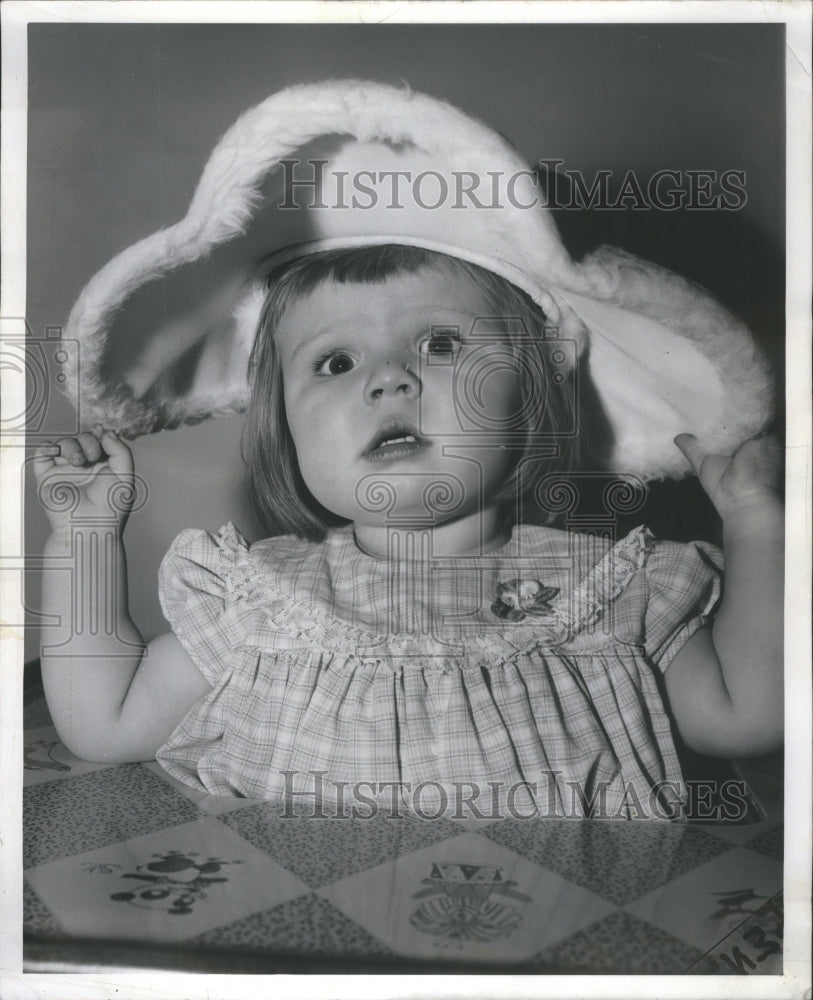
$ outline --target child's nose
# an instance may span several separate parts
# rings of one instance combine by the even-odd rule
[[[366,395],[369,400],[374,401],[389,395],[417,396],[420,391],[420,381],[414,369],[413,364],[391,359],[387,359],[380,362],[372,372],[366,387]]]

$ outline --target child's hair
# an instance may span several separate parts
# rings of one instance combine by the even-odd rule
[[[550,378],[543,343],[547,318],[530,297],[503,278],[474,264],[434,251],[402,245],[385,245],[320,252],[283,265],[269,275],[266,295],[249,364],[251,393],[243,439],[243,456],[248,468],[252,502],[265,530],[273,534],[292,534],[319,542],[329,528],[346,522],[315,501],[302,479],[285,413],[281,363],[273,336],[288,305],[312,292],[322,282],[383,284],[388,278],[429,268],[467,279],[482,293],[493,317],[505,322],[506,338],[515,348],[521,336],[525,361],[521,368],[528,400],[543,398],[545,405],[529,407],[530,417],[525,427],[526,445],[502,493],[494,499],[515,505],[515,517],[527,520],[540,519],[533,497],[543,475],[549,471],[547,460],[533,460],[531,446],[543,434],[548,443],[557,444],[556,471],[565,473],[576,464],[580,433],[574,426],[576,409],[571,378]],[[530,344],[532,361],[527,363]]]

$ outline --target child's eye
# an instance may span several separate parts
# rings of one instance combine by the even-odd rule
[[[314,364],[314,372],[321,375],[339,375],[350,371],[355,365],[354,359],[346,353],[341,351],[333,351],[319,358]]]
[[[420,352],[427,357],[444,358],[452,357],[459,351],[462,341],[460,336],[456,329],[437,329],[432,332],[431,336],[423,340],[420,345]]]

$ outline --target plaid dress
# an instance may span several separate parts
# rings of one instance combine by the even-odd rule
[[[212,689],[187,715],[156,756],[175,778],[209,793],[300,802],[345,815],[369,815],[377,809],[405,806],[423,815],[516,815],[680,818],[685,791],[662,693],[662,674],[684,642],[712,616],[720,597],[721,553],[710,545],[657,542],[644,526],[619,541],[541,527],[518,526],[506,547],[482,557],[433,558],[428,533],[400,534],[391,559],[377,559],[357,549],[351,526],[334,530],[318,544],[285,535],[248,545],[230,523],[217,534],[184,530],[171,546],[160,570],[160,597],[166,618]]]

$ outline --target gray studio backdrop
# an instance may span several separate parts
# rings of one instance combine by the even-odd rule
[[[601,169],[620,179],[630,168],[644,180],[659,169],[744,171],[746,200],[733,211],[641,209],[556,212],[564,238],[577,256],[603,242],[619,245],[677,270],[707,286],[750,322],[781,371],[783,340],[784,172],[783,27],[748,25],[411,25],[37,25],[29,28],[28,257],[27,321],[35,338],[65,321],[79,289],[114,253],[183,215],[209,150],[241,111],[288,84],[348,75],[400,83],[447,99],[503,131],[530,162],[553,158],[590,180]],[[258,533],[244,498],[239,442],[243,421],[238,416],[140,439],[134,443],[137,470],[150,487],[147,505],[132,517],[127,534],[133,617],[148,638],[166,629],[157,600],[156,573],[162,556],[175,534],[187,526],[215,529],[230,518],[251,538]],[[38,553],[47,534],[46,522],[30,494],[26,510],[26,552]],[[71,426],[70,407],[51,391],[42,429],[55,433]],[[27,574],[27,606],[36,625],[40,582],[33,570]],[[28,633],[27,660],[36,657],[39,635],[35,628]]]

